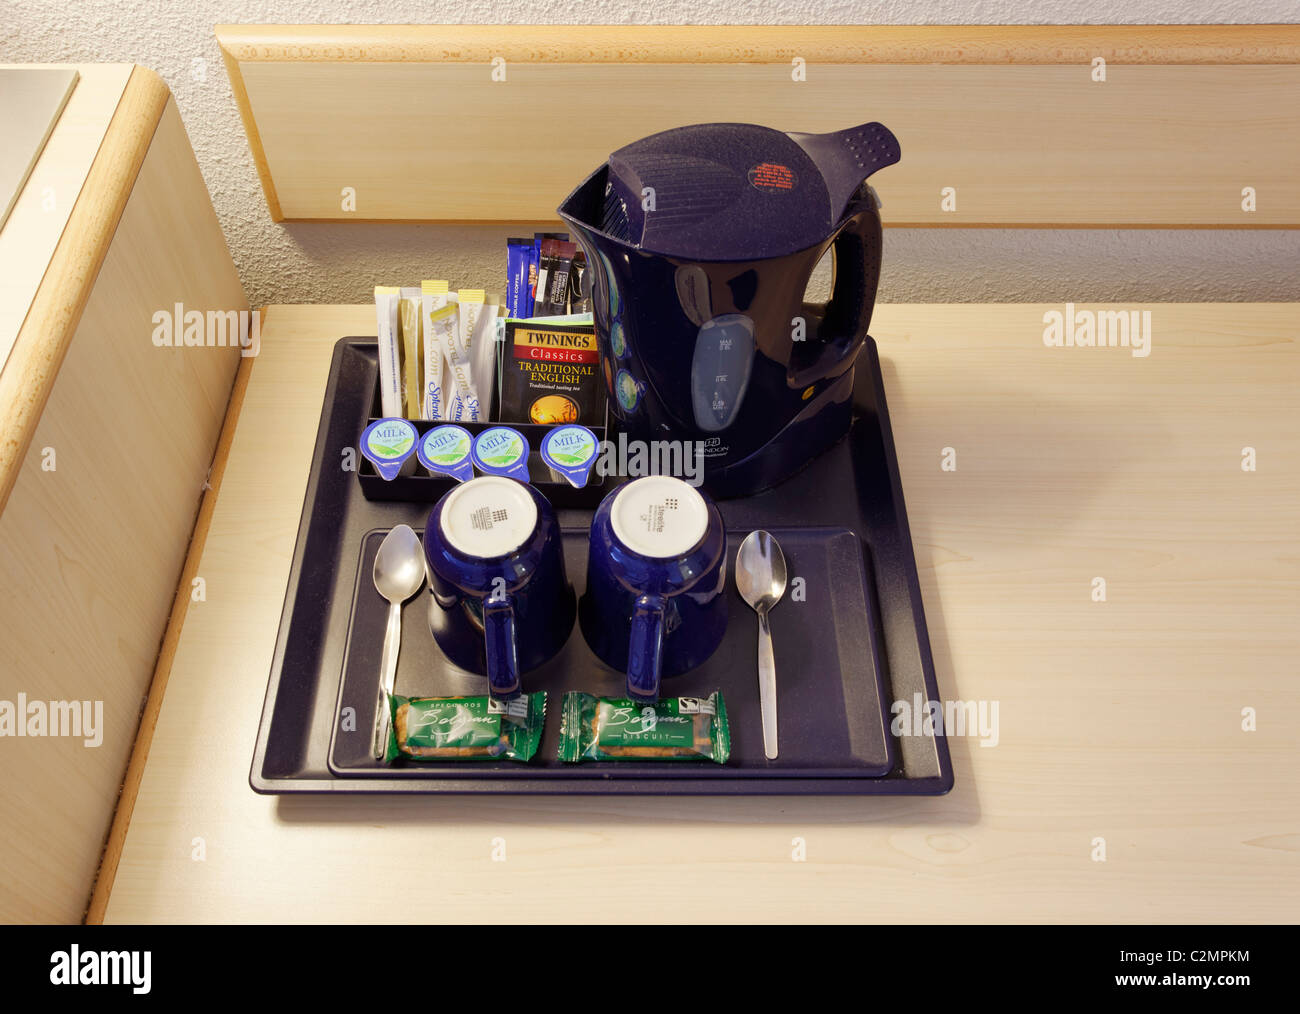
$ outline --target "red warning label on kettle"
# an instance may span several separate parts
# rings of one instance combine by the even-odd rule
[[[748,173],[749,182],[757,189],[767,192],[786,191],[792,190],[797,182],[795,174],[790,167],[777,163],[763,162],[752,167]]]

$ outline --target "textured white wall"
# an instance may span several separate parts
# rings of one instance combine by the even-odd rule
[[[721,0],[649,0],[644,5],[602,3],[598,0],[465,0],[456,4],[385,0],[271,0],[259,3],[245,0],[88,0],[74,4],[44,0],[5,0],[0,26],[0,62],[136,62],[157,70],[173,90],[250,301],[255,305],[284,302],[366,302],[375,283],[408,283],[433,275],[498,289],[504,276],[504,227],[337,224],[275,224],[270,219],[212,30],[217,23],[595,23],[728,24],[1279,23],[1300,20],[1296,0],[1052,0],[1032,3],[995,0],[966,4],[943,0],[752,0],[743,4]],[[1300,300],[1300,231],[1215,231],[887,229],[881,300],[910,302],[1108,300]],[[207,81],[194,80],[195,60],[205,61]]]

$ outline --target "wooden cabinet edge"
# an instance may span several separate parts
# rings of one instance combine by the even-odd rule
[[[498,56],[508,61],[562,63],[787,63],[796,55],[810,62],[900,64],[1088,64],[1096,56],[1111,62],[1166,64],[1247,64],[1300,62],[1300,25],[1116,25],[882,26],[854,25],[790,26],[510,25],[218,25],[213,29],[228,62],[424,62],[487,63]]]
[[[51,883],[10,898],[11,915],[74,921],[84,917],[96,884],[111,885],[113,830],[125,827],[170,667],[168,648],[178,637],[215,492],[223,451],[252,362],[235,348],[157,349],[150,340],[150,315],[176,298],[192,308],[247,311],[247,304],[175,103],[157,74],[133,67],[119,103],[104,108],[109,124],[29,311],[0,384],[0,416],[10,425],[4,507],[0,520],[15,572],[36,573],[39,561],[67,559],[72,567],[29,589],[7,618],[14,626],[6,683],[58,697],[101,699],[117,716],[114,736],[103,744],[95,779],[83,778],[62,763],[28,759],[10,775],[27,778],[28,794],[11,801],[21,811],[51,785],[73,779],[84,805],[55,827],[29,826],[21,835],[58,834],[67,863],[57,872],[40,870],[37,855],[20,859],[33,872],[48,873]],[[150,405],[173,421],[157,474],[173,476],[150,488],[122,435],[151,421],[127,406]],[[106,537],[99,516],[117,518],[111,540],[145,550],[97,573],[87,547]],[[64,625],[33,622],[32,610],[54,602],[70,603],[57,614],[86,622],[86,635],[68,636]],[[100,443],[81,413],[103,425],[125,408],[123,428]],[[58,470],[46,476],[35,451],[43,444],[58,445]],[[97,599],[130,602],[130,613],[89,615]],[[29,649],[44,638],[53,638],[50,659]],[[77,472],[90,457],[98,467],[89,479]]]
[[[240,67],[240,62],[218,35],[219,44],[233,94],[271,217],[274,222],[283,222],[284,218],[265,151],[251,106]]]
[[[135,66],[89,172],[0,377],[0,514],[7,502],[64,357],[77,327],[170,95],[167,85],[151,69]]]

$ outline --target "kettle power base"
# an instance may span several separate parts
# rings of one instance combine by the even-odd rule
[[[869,403],[846,438],[782,485],[755,496],[718,503],[728,530],[728,630],[722,646],[702,667],[664,682],[665,696],[699,695],[722,688],[731,722],[732,754],[727,765],[691,762],[605,762],[564,765],[555,760],[562,693],[570,689],[617,696],[624,678],[595,659],[576,625],[559,656],[524,676],[526,689],[548,691],[546,734],[534,761],[382,765],[369,757],[386,608],[370,581],[374,556],[385,532],[400,522],[422,532],[430,503],[368,500],[352,474],[336,467],[342,448],[353,445],[368,417],[378,372],[374,339],[347,338],[335,348],[249,783],[262,793],[752,794],[783,795],[941,794],[952,788],[952,769],[943,730],[915,735],[912,721],[891,730],[892,704],[905,701],[909,713],[939,699],[874,342],[868,340],[857,367],[869,374]],[[778,678],[781,756],[769,763],[763,755],[757,684],[757,618],[734,590],[734,559],[740,540],[756,527],[771,531],[784,547],[792,578],[803,578],[801,600],[793,587],[771,614]],[[486,679],[455,669],[441,654],[428,631],[428,587],[405,605],[396,690],[402,694],[485,694]],[[581,593],[585,579],[586,533],[592,510],[557,508],[570,580]]]

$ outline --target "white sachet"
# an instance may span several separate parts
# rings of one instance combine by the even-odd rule
[[[444,315],[435,326],[433,318],[435,313],[448,305],[448,282],[444,280],[424,280],[421,285],[422,301],[423,379],[420,418],[430,420],[446,418],[446,400],[444,390],[444,366],[446,355],[444,331],[454,331],[456,326],[455,313],[448,322]]]

